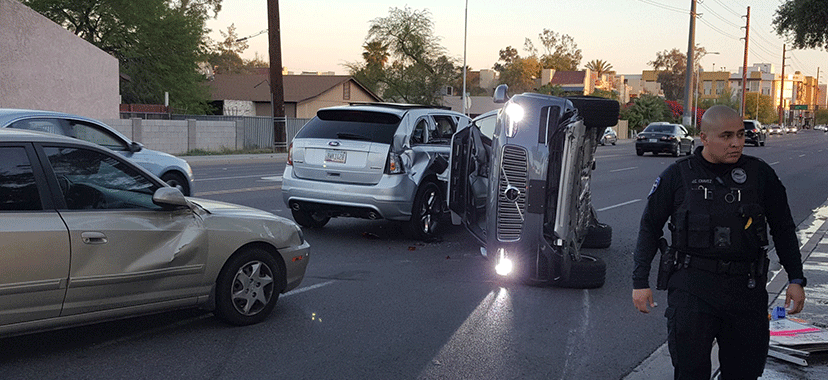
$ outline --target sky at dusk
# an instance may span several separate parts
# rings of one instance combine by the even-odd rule
[[[467,65],[474,70],[492,68],[499,56],[499,50],[511,45],[523,56],[524,39],[531,38],[536,48],[542,49],[537,36],[546,28],[573,37],[583,56],[579,69],[593,59],[608,61],[619,74],[638,74],[651,68],[648,63],[656,58],[656,52],[677,48],[686,54],[688,45],[690,0],[526,0],[513,1],[468,0],[468,30],[466,56]],[[434,24],[434,32],[449,55],[463,64],[465,0],[422,0],[409,3],[378,0],[303,0],[281,1],[280,5],[282,56],[283,65],[290,71],[333,71],[339,74],[347,74],[346,62],[361,62],[364,43],[371,20],[388,16],[390,8],[428,9]],[[748,66],[757,63],[771,63],[781,72],[783,39],[774,32],[771,23],[781,0],[700,0],[697,11],[701,15],[696,24],[696,43],[711,52],[700,61],[705,71],[725,69],[735,73],[743,64],[745,15],[751,6]],[[239,37],[251,36],[267,28],[267,0],[224,0],[218,18],[208,21],[212,39],[221,40],[220,31],[234,23]],[[815,77],[819,67],[822,84],[828,76],[828,52],[821,50],[791,50],[789,45],[786,74],[796,71]],[[268,61],[268,37],[263,34],[248,40],[249,47],[242,56],[249,59],[256,56]]]

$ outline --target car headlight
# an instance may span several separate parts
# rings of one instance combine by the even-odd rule
[[[513,264],[511,260],[506,256],[505,250],[501,248],[498,252],[497,261],[495,268],[497,274],[502,276],[506,276],[512,272],[513,268]]]
[[[506,133],[507,137],[514,137],[517,131],[518,123],[520,123],[525,116],[525,112],[522,106],[518,104],[514,103],[510,103],[506,106],[505,111],[508,117],[508,124],[506,129]]]

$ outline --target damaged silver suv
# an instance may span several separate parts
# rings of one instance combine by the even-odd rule
[[[459,113],[427,106],[379,103],[373,104],[331,107],[319,110],[316,116],[300,130],[290,145],[287,165],[283,175],[282,190],[283,198],[297,223],[307,228],[321,228],[333,217],[350,217],[404,221],[411,236],[418,239],[429,240],[437,233],[438,223],[445,213],[446,175],[452,135],[458,130],[468,126],[470,119]]]
[[[559,97],[527,93],[508,98],[504,84],[495,91],[495,103],[506,103],[497,114],[490,113],[479,116],[471,126],[456,133],[452,142],[448,206],[452,212],[452,221],[457,224],[462,222],[482,245],[481,252],[491,259],[498,274],[516,277],[528,283],[580,288],[596,288],[604,285],[607,264],[598,257],[582,253],[582,248],[607,248],[611,243],[612,231],[610,226],[598,222],[591,200],[590,179],[595,164],[594,153],[606,127],[616,125],[618,120],[619,103],[613,100],[593,97]]]

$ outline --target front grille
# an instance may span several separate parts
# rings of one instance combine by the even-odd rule
[[[527,152],[521,147],[508,145],[503,148],[503,154],[500,166],[497,209],[497,238],[501,241],[515,241],[519,239],[521,234],[526,207],[526,196],[528,169]],[[519,194],[514,201],[507,198],[507,191],[510,187],[518,190]]]

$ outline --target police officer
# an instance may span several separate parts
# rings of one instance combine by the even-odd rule
[[[784,187],[771,167],[760,159],[742,154],[745,141],[743,122],[738,113],[726,106],[714,106],[704,113],[701,123],[700,139],[703,144],[690,156],[676,161],[657,178],[650,192],[640,224],[640,231],[635,252],[632,296],[635,307],[643,313],[649,313],[648,307],[656,307],[648,280],[652,261],[658,248],[664,224],[670,219],[671,243],[669,269],[673,270],[667,282],[668,304],[665,315],[668,321],[668,344],[676,379],[709,379],[711,374],[710,356],[714,338],[718,344],[722,379],[755,379],[762,375],[769,346],[768,296],[765,286],[767,281],[766,226],[769,225],[777,254],[790,279],[785,302],[790,314],[796,314],[803,309],[805,279],[795,230]]]

